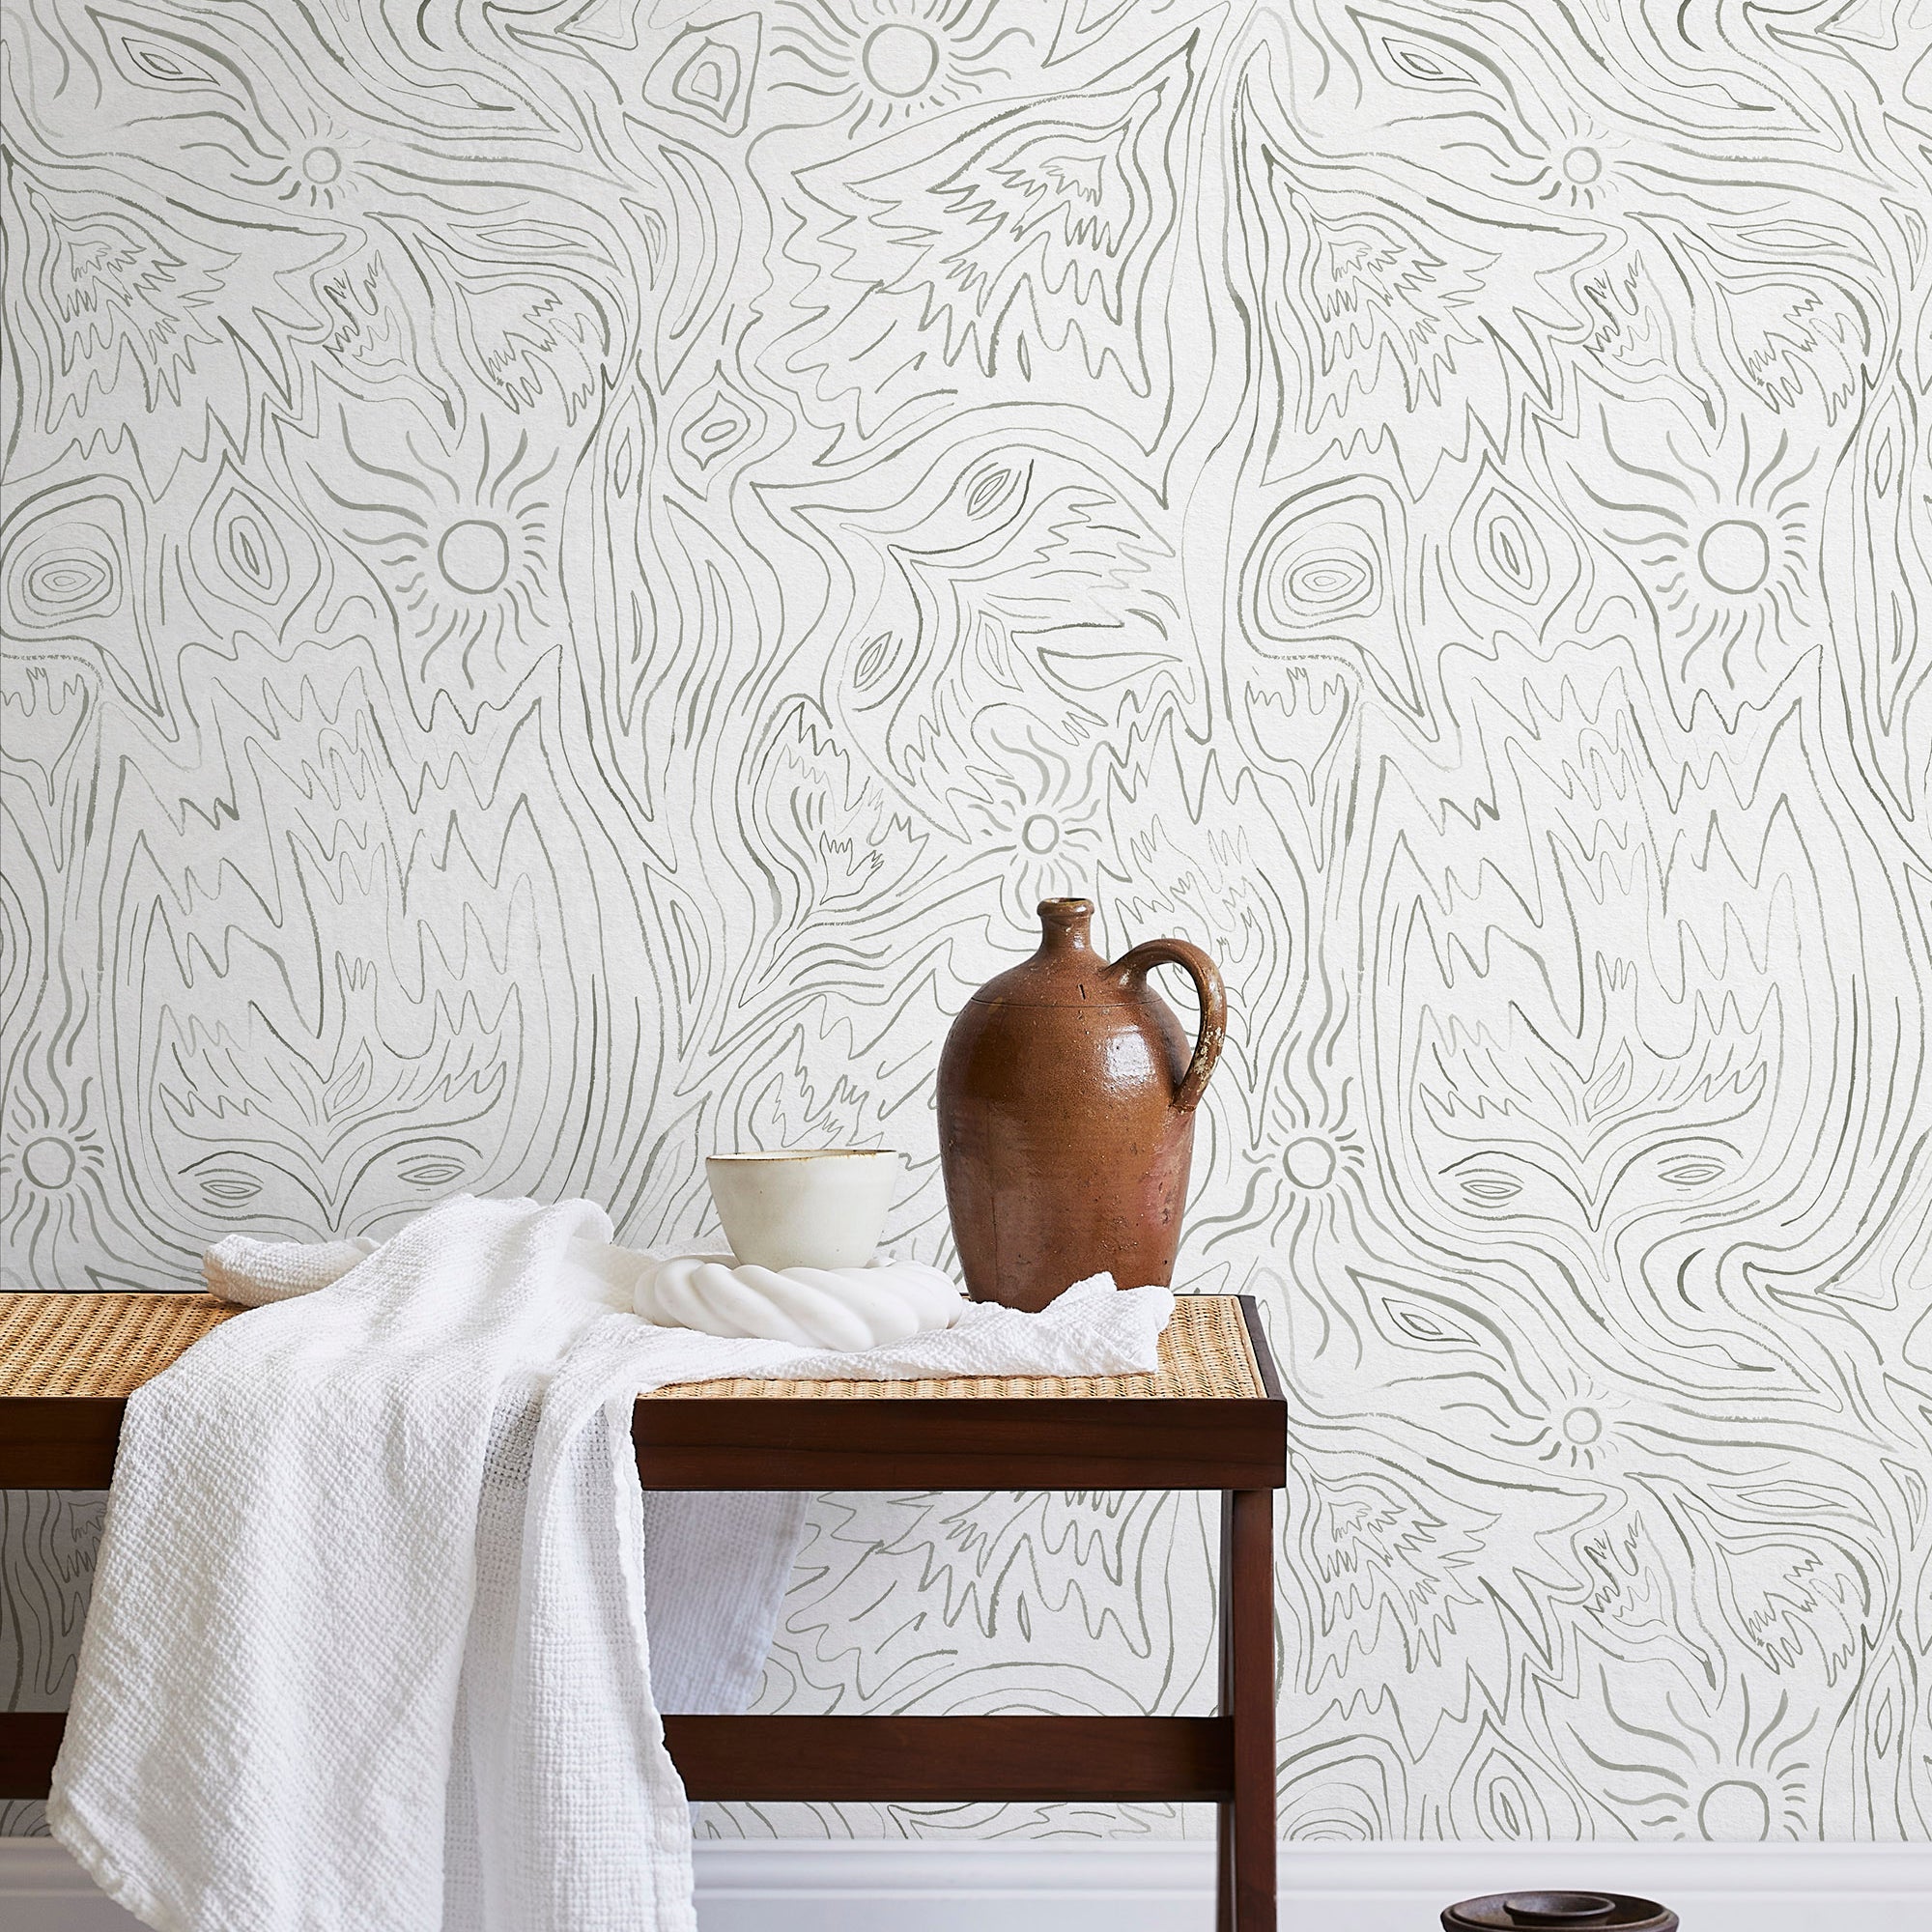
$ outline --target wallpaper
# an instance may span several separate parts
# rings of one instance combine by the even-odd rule
[[[1260,1295],[1291,1387],[1291,1472],[1280,1542],[1280,1805],[1291,1837],[1915,1837],[1932,1834],[1932,1108],[1924,1068],[1932,946],[1932,11],[1923,0],[17,0],[5,16],[4,1041],[0,1236],[9,1284],[185,1286],[213,1236],[380,1234],[451,1191],[596,1196],[639,1241],[704,1230],[703,1153],[732,1147],[883,1142],[913,1159],[893,1238],[944,1261],[931,1076],[951,1013],[1024,947],[1038,895],[1091,891],[1109,948],[1173,931],[1216,954],[1231,991],[1230,1044],[1203,1113],[1180,1283]],[[1208,1709],[1209,1519],[1192,1496],[900,1494],[821,1499],[760,1699],[768,1710]],[[7,1497],[0,1697],[65,1700],[99,1498]],[[721,1808],[711,1831],[1081,1833],[1195,1829],[1160,1807]]]

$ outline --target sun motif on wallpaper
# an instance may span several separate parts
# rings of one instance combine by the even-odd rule
[[[1620,1463],[1625,1445],[1618,1420],[1630,1405],[1625,1397],[1579,1375],[1567,1363],[1555,1363],[1555,1384],[1546,1399],[1528,1398],[1514,1424],[1496,1436],[1498,1446],[1521,1453],[1552,1469],[1592,1474]]]
[[[534,457],[527,432],[477,429],[473,453],[443,448],[415,421],[376,448],[344,418],[338,458],[348,459],[340,473],[320,479],[331,502],[345,514],[344,533],[372,566],[398,619],[399,631],[416,646],[412,672],[420,681],[478,683],[488,666],[509,671],[543,635],[549,622],[555,514],[554,456]]]
[[[1552,1711],[1559,1744],[1595,1767],[1605,1804],[1646,1838],[1736,1842],[1800,1838],[1816,1834],[1815,1785],[1825,1747],[1815,1711],[1805,1711],[1789,1687],[1737,1671],[1714,1693],[1678,1667],[1654,1657],[1600,1665],[1587,1696]]]
[[[1015,24],[995,24],[993,0],[857,0],[843,9],[828,0],[792,0],[774,26],[771,93],[791,99],[818,102],[813,120],[841,120],[850,134],[873,128],[886,132],[922,115],[958,104],[984,93],[989,83],[1011,78],[1013,57],[1033,41],[1031,31]]]
[[[37,1054],[30,1039],[19,1059],[18,1076],[0,1118],[0,1252],[6,1256],[9,1280],[57,1278],[93,1235],[107,1164],[107,1147],[92,1117],[92,1082],[81,1080],[70,1092],[57,1076],[61,1043],[47,1039]]]
[[[256,170],[242,178],[244,185],[267,191],[278,201],[297,209],[331,215],[355,205],[367,185],[361,164],[366,157],[367,140],[350,128],[308,111],[303,126],[294,130],[283,153],[261,155]]]
[[[1786,670],[1810,629],[1817,571],[1815,529],[1822,486],[1817,450],[1807,450],[1783,427],[1742,420],[1727,448],[1707,449],[1674,412],[1661,420],[1625,415],[1613,433],[1606,412],[1599,412],[1599,440],[1574,472],[1595,519],[1633,570],[1656,616],[1668,675],[1679,686],[1757,693]]]
[[[1554,210],[1593,213],[1615,204],[1625,184],[1618,162],[1630,145],[1627,139],[1566,105],[1559,109],[1554,128],[1540,154],[1532,148],[1521,153],[1514,171],[1498,177],[1499,185],[1525,192]]]
[[[1238,1208],[1227,1215],[1197,1214],[1193,1226],[1204,1252],[1264,1231],[1270,1242],[1298,1238],[1314,1228],[1331,1230],[1349,1215],[1369,1157],[1351,1099],[1353,1083],[1344,1079],[1332,1096],[1318,1076],[1303,1074],[1291,1081],[1277,1072],[1268,1080],[1261,1139],[1246,1154],[1247,1185]]]
[[[1091,894],[1109,842],[1101,800],[1092,781],[1091,754],[1060,729],[1048,729],[1018,705],[1001,707],[979,722],[977,756],[948,799],[973,830],[973,846],[999,865],[1009,916],[1023,931],[1033,925],[1037,902],[1047,896]]]

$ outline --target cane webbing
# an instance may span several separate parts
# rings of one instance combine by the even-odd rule
[[[0,1397],[124,1397],[164,1369],[218,1323],[241,1312],[203,1293],[0,1293]],[[1156,1373],[1081,1378],[981,1377],[901,1380],[726,1379],[670,1386],[656,1392],[663,1399],[865,1400],[952,1398],[955,1399],[1260,1398],[1265,1394],[1237,1299],[1230,1296],[1181,1296],[1160,1345],[1160,1367]]]
[[[197,1340],[239,1310],[202,1293],[28,1293],[0,1294],[0,1397],[123,1397],[168,1367]]]

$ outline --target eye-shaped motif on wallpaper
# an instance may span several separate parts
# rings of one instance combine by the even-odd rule
[[[185,575],[191,594],[204,603],[214,600],[285,623],[317,584],[322,573],[321,554],[310,530],[271,497],[225,461],[210,485],[188,533],[187,554],[191,567]]]
[[[1377,479],[1360,477],[1314,486],[1277,505],[1251,542],[1239,573],[1238,605],[1242,634],[1255,650],[1269,659],[1337,661],[1362,671],[1376,694],[1414,717],[1423,714],[1425,699],[1401,589],[1406,578],[1406,516],[1398,495]]]
[[[286,1150],[244,1145],[186,1164],[183,1179],[201,1194],[213,1219],[252,1228],[257,1214],[284,1223],[299,1222],[318,1211],[329,1213],[343,1229],[371,1223],[370,1207],[395,1197],[397,1181],[435,1197],[462,1190],[483,1165],[483,1151],[474,1142],[448,1139],[411,1128],[355,1148],[356,1170],[350,1194],[335,1196],[307,1178],[296,1180]]]
[[[1560,519],[1525,489],[1501,475],[1492,460],[1486,458],[1473,476],[1449,532],[1445,587],[1461,611],[1487,631],[1500,615],[1534,620],[1540,640],[1562,636],[1558,626],[1583,573],[1580,546]]]
[[[762,437],[767,419],[762,407],[725,375],[722,365],[680,410],[670,425],[669,443],[678,479],[700,497],[707,495],[721,479],[728,478]]]
[[[1538,1140],[1536,1154],[1499,1144],[1450,1162],[1440,1171],[1472,1214],[1494,1217],[1510,1228],[1540,1220],[1579,1221],[1594,1232],[1678,1196],[1697,1197],[1733,1173],[1743,1155],[1736,1142],[1690,1132],[1672,1132],[1655,1141],[1614,1145],[1589,1163],[1550,1157]]]
[[[729,135],[744,129],[757,74],[762,34],[762,16],[755,11],[684,28],[655,62],[645,78],[642,97],[651,106],[699,120]]]
[[[1780,1009],[1771,999],[1753,1015],[1727,1002],[1719,1011],[1693,1007],[1688,1028],[1646,1023],[1605,966],[1599,969],[1609,984],[1592,1015],[1593,1032],[1578,1040],[1540,1030],[1524,1011],[1512,1006],[1494,1028],[1465,1011],[1425,1008],[1416,1064],[1418,1108],[1410,1123],[1430,1154],[1439,1201],[1456,1211],[1528,1236],[1537,1228],[1576,1230],[1596,1244],[1646,1214],[1742,1209],[1771,1122],[1767,1109],[1784,1038]]]
[[[102,674],[120,698],[159,722],[169,708],[152,633],[146,507],[139,493],[110,478],[13,494],[0,531],[0,624],[11,655],[26,658],[75,658]]]

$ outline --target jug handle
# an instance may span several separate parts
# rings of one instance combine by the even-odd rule
[[[1200,948],[1177,938],[1159,938],[1136,945],[1107,968],[1110,975],[1144,980],[1149,970],[1169,963],[1182,968],[1193,981],[1200,1007],[1200,1025],[1192,1058],[1171,1103],[1179,1111],[1190,1112],[1198,1105],[1225,1043],[1226,1003],[1223,983],[1214,962]]]

